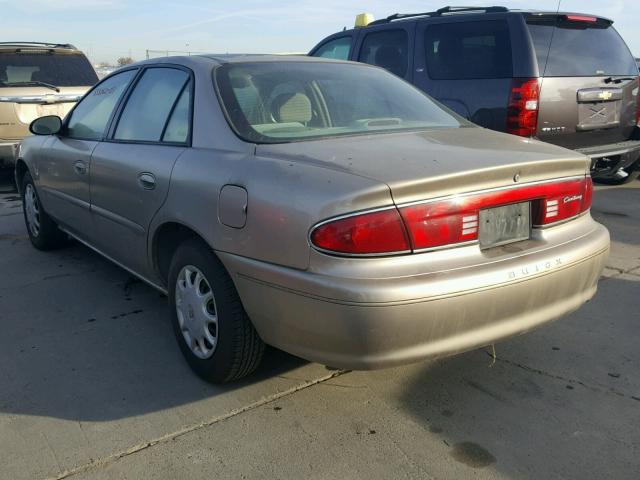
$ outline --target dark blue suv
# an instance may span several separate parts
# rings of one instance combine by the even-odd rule
[[[640,166],[640,141],[637,125],[640,121],[640,101],[638,71],[635,59],[609,19],[591,15],[569,13],[510,10],[504,7],[446,7],[434,12],[392,15],[359,28],[338,32],[326,38],[310,51],[310,55],[363,62],[380,66],[405,79],[464,117],[481,126],[526,137],[532,137],[581,152],[591,157],[593,177],[612,183],[622,183],[636,177]]]

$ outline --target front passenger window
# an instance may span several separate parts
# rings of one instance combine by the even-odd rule
[[[129,70],[110,77],[95,87],[73,110],[67,125],[67,136],[78,139],[100,141],[103,137],[108,123],[114,109],[128,85],[138,70]]]
[[[351,47],[352,39],[350,35],[329,41],[318,48],[313,54],[314,57],[318,57],[342,60],[348,60],[349,56],[349,52]]]

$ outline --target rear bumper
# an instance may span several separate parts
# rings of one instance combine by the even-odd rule
[[[571,234],[571,228],[565,227],[568,240],[559,245],[541,248],[532,254],[517,255],[483,264],[418,275],[363,279],[323,275],[284,268],[223,253],[219,255],[235,282],[246,310],[264,341],[298,356],[335,367],[354,369],[368,369],[385,367],[453,354],[487,345],[508,337],[522,333],[574,311],[593,296],[609,250],[609,233],[587,215],[579,220],[582,226]]]
[[[0,141],[0,167],[13,167],[16,161],[20,142],[18,141]]]
[[[577,149],[577,151],[591,157],[591,170],[593,178],[609,178],[615,176],[618,171],[629,167],[636,163],[640,157],[640,140],[630,140],[628,141],[607,145]]]

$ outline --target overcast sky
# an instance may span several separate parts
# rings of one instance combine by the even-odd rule
[[[2,19],[0,41],[39,41],[72,43],[85,51],[94,63],[105,61],[113,62],[118,57],[132,55],[136,60],[144,59],[146,49],[226,53],[306,52],[325,36],[352,25],[356,14],[369,11],[379,18],[398,12],[417,12],[434,10],[446,4],[457,4],[448,0],[435,1],[429,0],[368,1],[342,0],[280,0],[276,2],[256,0],[167,1],[147,0],[130,1],[120,0],[0,0]],[[617,28],[636,56],[640,56],[640,0],[562,0],[561,10],[602,15],[613,19]],[[470,5],[498,4],[513,8],[530,8],[556,10],[559,0],[500,1],[496,0],[481,1],[465,0],[459,4]]]

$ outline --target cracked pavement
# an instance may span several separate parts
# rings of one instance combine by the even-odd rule
[[[223,388],[205,384],[191,374],[174,342],[165,307],[166,298],[79,244],[50,254],[31,248],[23,224],[20,203],[6,182],[0,182],[0,465],[0,480],[38,479],[311,478],[434,478],[515,479],[524,478],[637,479],[640,468],[640,314],[640,181],[623,187],[597,187],[592,214],[612,231],[612,252],[596,297],[573,315],[528,334],[497,344],[495,362],[489,348],[446,359],[373,372],[347,372],[329,369],[271,349],[256,376]]]

